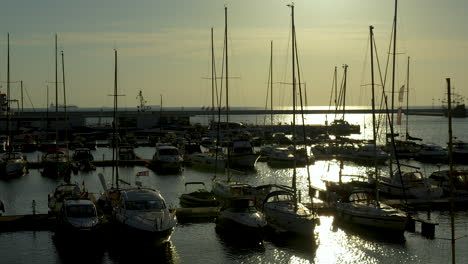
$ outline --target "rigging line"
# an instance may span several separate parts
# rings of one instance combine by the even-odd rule
[[[306,137],[305,122],[304,109],[302,92],[301,83],[301,73],[298,53],[297,50],[297,40],[295,40],[294,43],[296,52],[295,53],[296,59],[296,63],[299,70],[298,71],[298,84],[300,101],[301,113],[303,138],[304,142],[306,164],[307,172],[308,188],[310,199],[313,208],[313,198],[311,194],[311,190],[310,186],[312,186],[309,165],[309,158],[307,148]],[[298,157],[296,156],[295,156],[295,160]],[[296,155],[297,155],[297,151],[296,151],[295,155]],[[294,36],[296,35],[295,33]]]
[[[34,105],[27,90],[28,89],[24,89],[24,90],[29,101],[33,110],[33,112],[36,112]]]
[[[336,90],[334,89],[336,80],[337,67],[335,66],[334,72],[332,80],[332,87],[330,95],[329,106],[328,108],[330,112],[331,109],[331,105],[333,96],[333,92]],[[325,122],[327,126],[328,124],[328,114],[326,114],[325,117],[326,121]],[[336,100],[336,98],[334,99]],[[335,102],[336,105],[336,101]]]

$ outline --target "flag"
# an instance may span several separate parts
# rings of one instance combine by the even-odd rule
[[[137,173],[136,176],[149,176],[149,171],[141,171]]]
[[[398,99],[400,103],[403,102],[404,95],[405,85],[404,85],[400,88],[399,92],[399,96]]]
[[[397,111],[398,111],[397,114],[397,125],[401,125],[402,109],[400,106]]]

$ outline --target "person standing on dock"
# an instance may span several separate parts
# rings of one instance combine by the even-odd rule
[[[0,215],[1,217],[2,213],[6,212],[5,211],[4,205],[2,201],[0,199],[0,211],[1,211]]]

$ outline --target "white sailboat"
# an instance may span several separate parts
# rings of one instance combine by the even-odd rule
[[[221,201],[221,209],[216,221],[216,230],[222,230],[224,234],[231,234],[231,235],[254,238],[261,238],[266,222],[263,214],[256,209],[253,195],[254,188],[249,184],[230,181],[230,150],[228,149],[227,158],[227,181],[222,181],[215,178],[212,183],[212,191]],[[225,53],[226,81],[226,107],[228,108],[228,55],[227,13],[227,7],[225,7],[225,44],[224,49]],[[227,109],[227,119],[229,114]]]
[[[114,51],[115,63],[114,104],[113,141],[113,159],[115,163],[113,167],[113,174],[115,170],[115,187],[107,189],[102,173],[99,175],[105,191],[100,200],[104,207],[111,210],[114,221],[118,229],[128,235],[151,240],[152,243],[161,244],[169,240],[173,232],[177,222],[175,210],[169,209],[166,204],[164,199],[158,190],[150,188],[139,187],[121,188],[119,186],[118,160],[117,156],[119,143],[115,140],[117,121],[116,115],[117,111],[117,50]]]
[[[367,191],[357,190],[352,192],[349,196],[344,198],[336,203],[337,216],[343,220],[350,223],[378,229],[382,231],[389,231],[396,232],[396,234],[402,234],[406,228],[407,220],[408,219],[404,212],[400,211],[380,202],[379,199],[379,181],[377,164],[377,160],[375,158],[374,161],[375,173],[374,173],[376,185],[374,195]],[[375,155],[377,152],[377,147],[375,143],[377,137],[375,111],[374,89],[373,50],[373,27],[370,26],[371,65],[372,95],[372,107],[373,137],[373,150]]]
[[[313,235],[315,227],[318,223],[319,219],[315,211],[308,208],[298,201],[297,194],[296,179],[297,175],[296,170],[296,160],[294,160],[292,183],[291,191],[284,189],[279,191],[275,191],[268,194],[262,206],[262,210],[265,215],[268,224],[276,230],[282,232],[292,233],[310,238]],[[292,73],[293,95],[293,127],[295,127],[295,122],[296,116],[295,112],[296,106],[296,66],[298,66],[297,57],[297,50],[295,34],[294,13],[294,5],[287,5],[291,8],[292,28]],[[293,140],[293,154],[296,154],[296,142]],[[300,82],[300,75],[297,74]]]
[[[4,152],[0,157],[0,179],[21,176],[26,173],[26,161],[20,153],[13,151],[12,137],[10,129],[10,120],[11,116],[10,105],[10,54],[9,37],[9,33],[7,36],[7,89],[6,116],[7,137],[3,147]]]

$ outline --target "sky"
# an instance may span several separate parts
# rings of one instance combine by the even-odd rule
[[[118,50],[118,93],[126,96],[119,97],[119,107],[135,107],[138,103],[137,96],[140,89],[148,105],[159,105],[162,97],[164,106],[183,107],[201,107],[211,105],[211,52],[210,29],[214,27],[214,47],[218,76],[221,76],[224,30],[224,6],[228,8],[228,34],[229,76],[229,105],[233,107],[266,107],[270,58],[270,41],[273,41],[273,95],[274,107],[291,105],[292,95],[291,82],[290,44],[291,28],[291,10],[286,6],[292,2],[280,0],[235,0],[227,1],[205,0],[174,0],[170,1],[148,0],[76,0],[4,0],[0,12],[0,92],[6,92],[7,69],[7,33],[10,33],[10,81],[23,81],[25,107],[42,107],[55,101],[55,78],[54,35],[58,34],[59,64],[59,82],[62,80],[60,50],[64,52],[67,104],[88,107],[112,106],[114,81],[114,49]],[[333,72],[336,65],[338,72],[338,82],[342,80],[344,63],[348,65],[346,105],[370,105],[369,26],[373,24],[378,56],[383,69],[386,64],[394,14],[394,0],[295,0],[295,21],[301,76],[306,88],[308,106],[329,106],[332,90]],[[410,106],[439,105],[446,94],[446,78],[450,78],[455,92],[468,97],[466,88],[468,55],[467,1],[406,0],[398,2],[397,31],[397,56],[395,88],[405,84],[407,77],[407,57],[410,56]],[[16,82],[11,84],[11,98],[20,99],[20,86]],[[63,103],[63,86],[59,83],[59,103]]]

